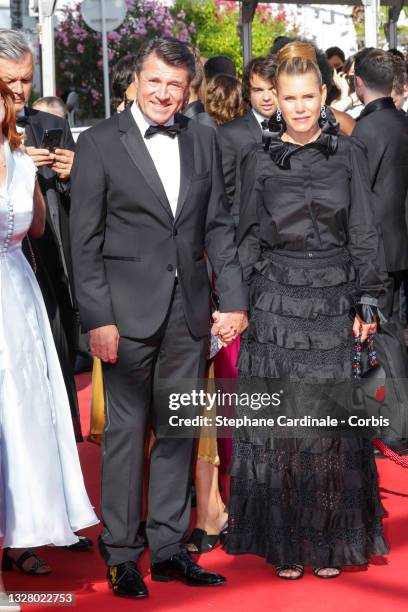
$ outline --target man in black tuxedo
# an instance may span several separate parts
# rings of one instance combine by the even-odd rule
[[[392,55],[379,49],[369,48],[358,53],[355,58],[355,76],[356,92],[365,107],[357,121],[353,136],[361,141],[367,148],[374,209],[377,224],[382,237],[384,248],[384,259],[383,266],[394,282],[395,290],[394,311],[399,310],[399,289],[401,273],[408,269],[408,239],[405,203],[408,190],[408,122],[406,116],[396,109],[391,96],[395,75],[395,64]]]
[[[195,68],[194,57],[184,43],[171,38],[151,40],[141,51],[136,64],[137,97],[131,107],[80,135],[72,175],[71,233],[75,283],[82,324],[89,331],[91,352],[102,359],[106,401],[107,421],[104,438],[101,509],[104,528],[100,540],[100,550],[109,567],[107,577],[116,595],[145,598],[147,589],[135,564],[144,548],[137,535],[141,517],[144,440],[147,420],[151,417],[153,426],[170,415],[153,401],[157,379],[198,379],[204,375],[207,354],[210,313],[210,288],[204,254],[208,255],[215,274],[220,307],[214,318],[213,331],[229,342],[246,327],[247,297],[235,246],[233,222],[227,208],[215,131],[176,113],[182,108]],[[192,561],[182,544],[189,526],[192,439],[177,439],[158,436],[151,452],[148,509],[146,532],[150,548],[153,581],[180,580],[189,585],[215,585],[224,582],[224,577],[204,570]]]
[[[401,282],[408,269],[408,236],[406,220],[406,201],[408,190],[408,122],[406,116],[395,107],[391,94],[395,77],[396,64],[392,55],[380,49],[368,48],[357,53],[355,57],[355,79],[356,93],[365,106],[358,120],[352,136],[361,141],[367,148],[374,214],[381,239],[382,251],[379,255],[382,268],[389,275],[389,289],[382,309],[389,322],[383,324],[377,340],[380,362],[384,357],[381,352],[387,350],[385,362],[392,366],[391,375],[395,378],[408,379],[408,369],[406,349],[402,327],[399,320]],[[391,443],[395,450],[404,451],[408,448],[408,442],[405,438]],[[387,358],[392,353],[392,359]]]
[[[240,168],[244,154],[250,150],[251,146],[262,143],[262,129],[268,129],[268,121],[276,110],[276,105],[273,92],[275,86],[276,60],[271,56],[252,59],[245,68],[243,76],[243,91],[244,97],[250,107],[249,111],[242,117],[233,120],[219,127],[217,131],[222,155],[222,163],[226,190],[235,226],[238,226],[241,185]]]

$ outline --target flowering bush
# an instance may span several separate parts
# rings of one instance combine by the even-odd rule
[[[108,55],[111,66],[126,54],[136,54],[145,41],[156,36],[172,35],[183,41],[190,41],[200,49],[202,55],[209,57],[220,54],[227,55],[235,62],[239,75],[242,74],[242,49],[238,31],[239,13],[239,3],[225,0],[175,0],[175,4],[171,7],[163,5],[161,0],[127,0],[128,12],[124,22],[117,30],[108,33]],[[68,5],[62,9],[62,18],[55,32],[57,85],[62,92],[74,87],[80,96],[80,110],[83,118],[103,117],[103,83],[101,34],[90,29],[83,20],[79,2],[73,7]],[[262,55],[268,51],[275,37],[287,33],[286,15],[281,5],[272,7],[267,4],[259,4],[253,22],[252,42],[254,55]]]
[[[236,64],[238,75],[242,76],[242,47],[239,32],[239,2],[224,0],[176,0],[174,9],[178,12],[183,11],[186,15],[186,21],[195,24],[195,30],[191,36],[193,41],[205,58],[220,54],[229,56]],[[293,29],[290,33],[286,20],[286,15],[282,5],[272,5],[263,3],[257,6],[252,28],[252,48],[254,56],[260,56],[268,52],[277,36],[294,34]]]
[[[103,83],[101,34],[89,28],[83,20],[80,8],[81,1],[74,6],[67,6],[62,9],[62,18],[55,32],[56,64],[57,86],[62,92],[73,87],[80,95],[80,114],[86,118],[103,116]],[[108,33],[108,57],[111,66],[122,57],[128,54],[136,54],[141,45],[147,40],[157,36],[175,36],[182,41],[189,41],[194,29],[194,23],[185,23],[185,15],[183,11],[172,11],[158,0],[127,0],[128,12],[122,25],[116,30]]]

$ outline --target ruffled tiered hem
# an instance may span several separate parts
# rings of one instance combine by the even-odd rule
[[[234,457],[231,469],[231,480],[228,539],[225,550],[232,554],[248,553],[260,555],[273,564],[296,563],[315,566],[360,565],[367,564],[371,556],[387,554],[388,548],[382,532],[383,509],[378,494],[376,469],[370,442],[360,439],[316,439],[309,440],[274,440],[274,448],[242,442],[234,443]]]
[[[273,529],[268,532],[248,533],[236,535],[232,534],[228,536],[228,542],[227,553],[232,554],[253,554],[263,557],[267,562],[275,565],[292,564],[299,564],[315,567],[333,567],[367,565],[371,558],[387,554],[388,548],[382,533],[381,518],[367,529],[363,528],[338,529],[334,528],[322,536],[322,531],[313,529],[308,527],[302,528],[287,526]],[[259,521],[265,520],[260,516]],[[272,534],[273,542],[269,539]]]

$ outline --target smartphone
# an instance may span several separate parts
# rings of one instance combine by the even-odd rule
[[[40,148],[44,149],[48,149],[50,152],[54,152],[57,147],[59,149],[63,133],[63,128],[54,128],[52,129],[48,129],[44,130],[44,131]]]

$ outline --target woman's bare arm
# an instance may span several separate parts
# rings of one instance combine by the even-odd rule
[[[44,198],[41,191],[37,179],[35,183],[34,196],[34,213],[33,218],[29,232],[30,236],[34,238],[40,238],[43,234],[45,229],[46,211],[46,207]]]
[[[330,107],[330,108],[334,114],[336,119],[340,126],[340,134],[347,136],[351,136],[355,126],[356,122],[351,116],[346,113]]]

